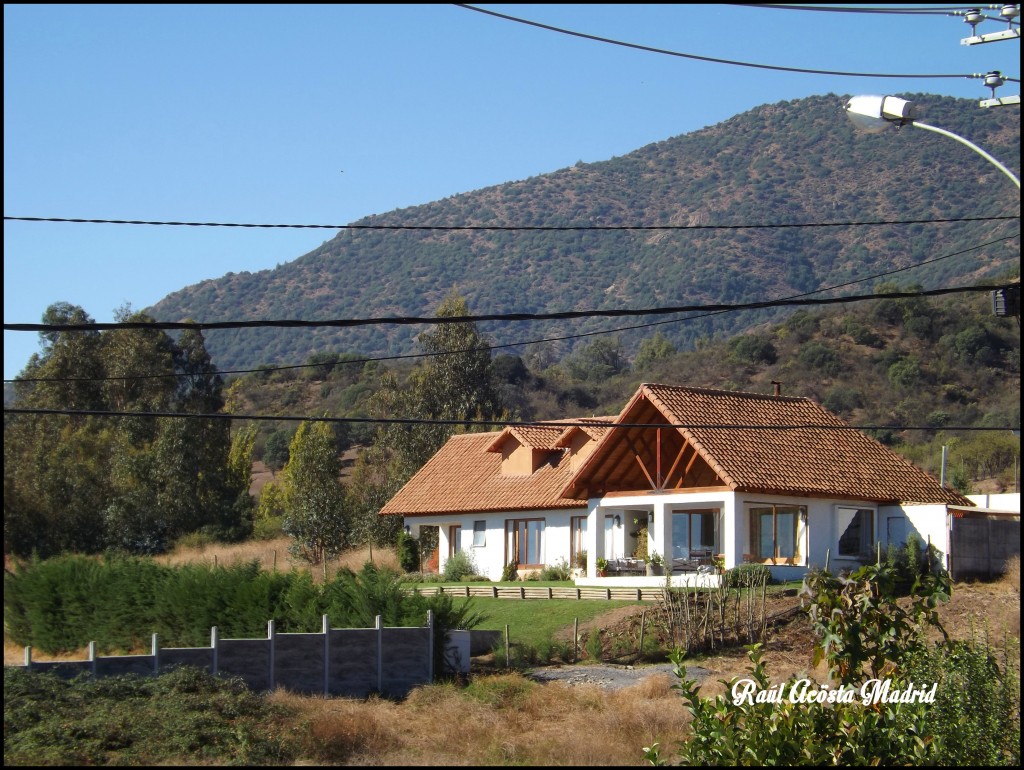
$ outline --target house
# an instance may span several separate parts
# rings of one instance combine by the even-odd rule
[[[742,563],[767,563],[777,579],[799,578],[809,566],[829,563],[833,571],[875,560],[879,548],[905,541],[912,532],[948,554],[948,507],[970,508],[974,503],[809,399],[642,383],[618,416],[510,425],[502,431],[454,435],[383,508],[380,515],[401,515],[414,535],[424,526],[438,526],[440,565],[458,550],[469,552],[479,573],[498,580],[506,564],[514,561],[520,574],[586,554],[586,577],[576,583],[609,585],[609,581],[665,581],[661,578],[598,577],[598,557],[626,566],[646,531],[648,553],[657,552],[678,576],[672,582],[693,582],[717,556],[727,569]]]

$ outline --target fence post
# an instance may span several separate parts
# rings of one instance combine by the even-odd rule
[[[509,633],[509,626],[507,623],[505,626],[505,642],[506,664],[506,669],[511,670],[510,650]]]
[[[219,635],[217,626],[213,626],[211,629],[211,642],[212,654],[211,669],[210,673],[215,676],[219,674]]]
[[[154,675],[160,675],[159,644],[158,633],[153,633],[151,643],[151,653],[154,660],[153,665]]]
[[[432,610],[428,610],[427,614],[428,638],[428,681],[432,683],[434,680],[434,652],[433,648],[434,642],[434,616]]]
[[[276,665],[275,654],[275,621],[272,619],[268,621],[267,632],[269,644],[268,691],[273,692],[275,685],[275,669]]]
[[[32,665],[32,650],[31,646],[26,646],[24,650],[24,665],[30,669]]]
[[[520,587],[520,597],[521,599],[525,599],[525,585]]]
[[[646,610],[642,610],[641,617],[641,626],[639,636],[639,641],[638,656],[641,657],[643,656],[644,639],[645,627],[645,620]]]
[[[96,676],[97,671],[96,650],[96,644],[94,641],[90,641],[88,645],[88,659],[90,663],[90,671],[94,679]]]
[[[549,586],[548,589],[548,599],[553,599],[553,588]]]
[[[329,694],[330,638],[330,629],[328,615],[324,614],[322,617],[322,631],[324,636],[323,657],[323,693],[326,698]]]
[[[377,633],[377,689],[378,693],[382,693],[382,680],[383,676],[382,669],[382,650],[383,644],[382,621],[382,617],[378,614],[375,619],[375,626]]]
[[[576,589],[576,599],[579,600],[581,599],[581,590],[578,586]]]
[[[492,586],[492,598],[498,598],[498,590],[497,586]]]

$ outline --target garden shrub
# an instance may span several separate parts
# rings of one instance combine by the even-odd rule
[[[420,569],[419,546],[417,539],[401,530],[397,535],[396,549],[400,567],[405,572],[409,573],[418,571]]]
[[[819,684],[793,676],[783,684],[773,684],[763,668],[761,643],[748,646],[751,694],[742,698],[739,676],[727,683],[727,695],[702,699],[696,680],[687,678],[681,651],[671,653],[680,683],[676,685],[692,717],[693,737],[676,745],[678,752],[670,761],[683,765],[1019,765],[1019,656],[1006,655],[1001,667],[987,646],[949,642],[934,610],[938,603],[949,599],[950,582],[945,572],[924,570],[916,575],[908,602],[897,603],[897,573],[887,563],[859,568],[847,578],[812,570],[805,579],[810,601],[807,611],[817,638],[814,662],[826,661],[832,682]],[[863,703],[860,686],[868,679],[889,680],[891,689],[927,691],[933,683],[936,701]],[[811,693],[839,692],[849,686],[856,696],[847,701],[812,698],[808,703],[792,697],[793,688],[803,680]],[[657,743],[643,749],[645,758],[656,766],[669,763]],[[928,626],[941,632],[944,640],[930,645],[924,633]],[[758,702],[752,694],[777,692],[779,697]]]
[[[761,564],[741,564],[726,571],[723,580],[725,587],[732,588],[741,588],[760,587],[772,583],[771,571],[767,565]]]
[[[544,581],[568,581],[572,579],[572,567],[563,559],[552,565],[545,565],[539,573],[538,579]]]
[[[460,550],[450,556],[445,562],[442,573],[446,581],[461,581],[464,577],[477,574],[477,570],[470,554],[465,551]]]

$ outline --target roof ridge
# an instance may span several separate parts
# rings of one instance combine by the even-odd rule
[[[807,402],[817,404],[812,398],[801,396],[785,396],[768,393],[759,393],[747,391],[739,391],[709,388],[670,385],[662,383],[649,383],[645,382],[640,384],[640,388],[661,388],[679,392],[700,393],[710,395],[720,395],[750,398]]]

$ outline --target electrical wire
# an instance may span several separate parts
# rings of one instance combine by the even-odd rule
[[[633,428],[737,429],[742,430],[848,430],[864,431],[875,430],[982,431],[1012,431],[1020,428],[1002,426],[918,426],[878,425],[858,426],[843,424],[794,424],[776,425],[740,424],[616,423],[590,419],[585,421],[562,420],[556,421],[517,421],[436,419],[422,418],[387,418],[241,414],[160,412],[155,411],[129,412],[106,410],[82,410],[4,407],[4,414],[26,414],[105,417],[176,418],[214,420],[287,421],[318,422],[349,424],[380,424],[491,427],[553,427],[610,428],[614,429]]]
[[[762,64],[689,54],[616,40],[574,31],[496,12],[465,4],[453,4],[457,7],[478,12],[506,20],[572,36],[648,52],[713,63],[768,70],[805,74],[860,77],[938,79],[947,78],[959,78],[976,79],[986,77],[981,73],[963,74],[905,74],[853,72],[811,69]]]
[[[949,287],[924,291],[858,295],[831,298],[774,300],[748,303],[701,305],[686,305],[637,309],[565,311],[546,313],[499,313],[452,316],[402,316],[310,321],[287,319],[210,322],[141,322],[137,321],[60,324],[4,324],[4,331],[62,332],[79,331],[144,330],[199,330],[257,328],[347,328],[383,325],[404,325],[456,323],[460,324],[493,321],[509,322],[610,317],[661,315],[681,312],[760,309],[773,307],[842,304],[880,298],[902,298],[939,296],[956,293],[978,293],[1006,287],[1003,285],[986,286]]]
[[[97,219],[23,216],[4,216],[5,221],[43,222],[58,223],[201,227],[354,230],[409,231],[669,231],[767,229],[828,227],[853,227],[916,224],[931,224],[1020,219],[1018,215],[931,219],[848,222],[759,224],[739,225],[594,225],[536,226],[514,225],[503,226],[485,225],[469,225],[453,226],[431,225],[285,224],[205,222],[141,220]]]

